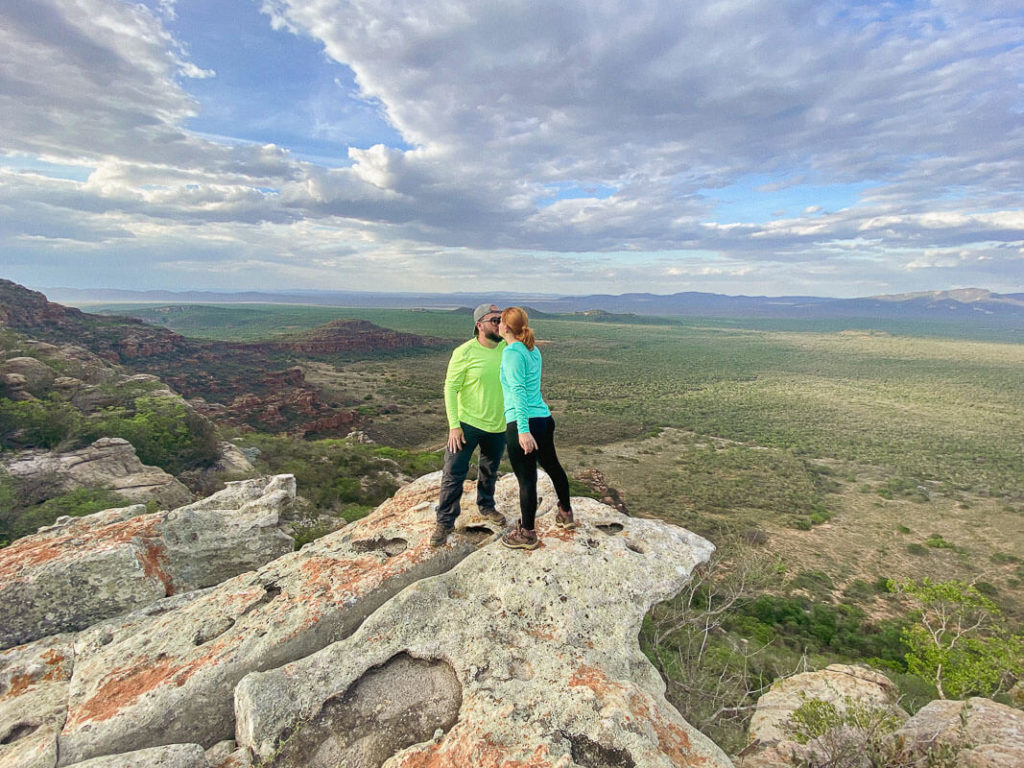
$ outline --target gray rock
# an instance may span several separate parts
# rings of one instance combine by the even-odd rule
[[[54,496],[80,488],[104,488],[117,492],[130,502],[144,503],[155,500],[162,508],[172,508],[192,501],[192,494],[181,482],[161,469],[144,465],[140,462],[132,445],[122,438],[101,438],[88,447],[75,451],[61,453],[57,452],[29,451],[17,454],[13,459],[4,462],[11,475],[21,479],[46,478],[54,487]]]
[[[99,757],[74,764],[74,768],[210,768],[202,747],[197,744],[173,744],[164,746],[139,750],[128,753]]]
[[[1008,768],[1012,766],[1024,766],[1024,711],[983,698],[972,698],[966,701],[938,700],[928,703],[906,722],[895,736],[903,740],[910,755],[923,760],[928,751],[938,747],[956,753],[956,768]]]
[[[275,559],[293,549],[293,540],[276,528],[279,513],[294,497],[294,478],[288,475],[229,484],[228,488],[201,502],[169,512],[146,515],[142,506],[113,509],[78,518],[64,518],[33,536],[25,537],[0,550],[0,649],[49,635],[82,629],[102,620],[129,612],[166,596],[214,584]]]
[[[0,768],[53,768],[57,762],[58,736],[66,718],[68,691],[74,657],[71,636],[59,636],[0,652]]]
[[[171,610],[131,615],[81,633],[76,643],[77,663],[71,688],[69,715],[61,740],[61,761],[73,761],[165,743],[195,741],[209,747],[234,736],[233,691],[238,681],[249,672],[273,668],[304,657],[353,632],[366,617],[408,584],[447,570],[493,536],[494,528],[477,516],[471,501],[460,519],[460,527],[447,546],[432,550],[427,543],[434,524],[433,502],[438,496],[440,472],[405,487],[368,517],[253,571],[236,577]],[[178,511],[196,514],[215,504],[209,499]],[[515,486],[515,477],[507,477],[502,490],[506,498]]]
[[[7,376],[18,376],[22,377],[25,389],[36,397],[44,396],[51,388],[57,375],[55,371],[43,362],[31,357],[15,357],[0,361],[0,377]]]
[[[732,766],[720,749],[692,727],[665,701],[663,681],[638,647],[639,625],[650,606],[677,593],[714,549],[711,544],[690,532],[660,522],[626,517],[592,499],[573,499],[580,528],[569,532],[554,527],[551,513],[537,519],[542,546],[535,551],[510,550],[493,541],[442,575],[415,582],[370,616],[353,635],[293,664],[246,676],[236,690],[237,740],[268,766],[386,765],[392,768],[431,765],[499,765]]]

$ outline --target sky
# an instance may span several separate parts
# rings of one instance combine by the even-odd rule
[[[734,295],[864,296],[977,287],[1003,293],[1024,291],[1024,3],[1017,0],[365,0],[4,0],[0,7],[0,276],[43,291],[48,287],[201,290],[509,291],[546,294],[706,291]]]

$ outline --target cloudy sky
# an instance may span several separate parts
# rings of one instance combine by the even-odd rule
[[[1024,5],[1018,0],[231,0],[4,0],[0,7],[0,276],[34,287],[173,289],[508,290],[548,293],[713,291],[728,294],[857,296],[974,286],[1001,292],[1024,292]]]

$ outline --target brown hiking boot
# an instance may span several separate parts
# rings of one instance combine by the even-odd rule
[[[479,514],[486,520],[504,528],[506,522],[505,517],[494,508],[479,508]]]
[[[535,530],[530,530],[523,528],[521,524],[515,526],[503,535],[500,540],[503,545],[509,548],[520,548],[530,550],[535,549],[539,546],[540,542]]]
[[[447,526],[441,523],[437,523],[434,528],[429,543],[431,547],[436,548],[440,547],[446,544],[448,536],[453,531],[453,526]]]
[[[555,520],[556,526],[565,529],[570,530],[576,528],[576,523],[571,509],[565,510],[558,504]]]

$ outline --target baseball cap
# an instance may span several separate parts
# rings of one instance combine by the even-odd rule
[[[477,306],[473,312],[474,322],[480,322],[481,319],[488,314],[494,311],[501,311],[499,310],[492,310],[491,306],[497,306],[492,303],[485,303]]]

